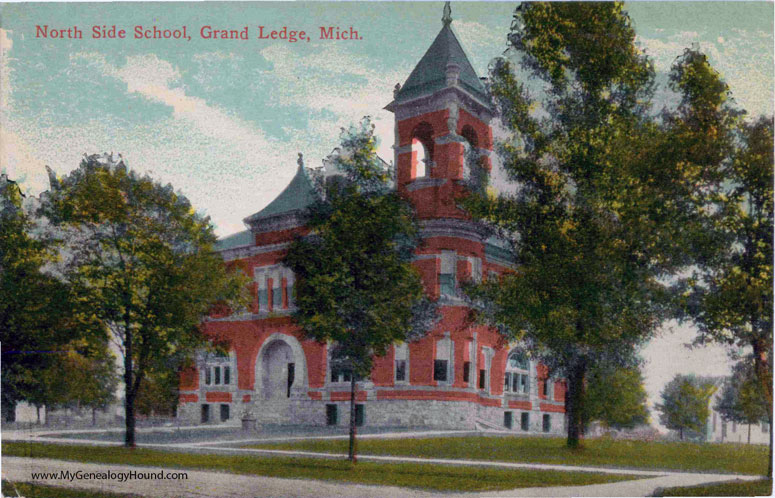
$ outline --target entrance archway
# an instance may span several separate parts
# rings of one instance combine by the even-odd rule
[[[256,391],[259,397],[266,400],[277,400],[290,398],[294,391],[303,389],[307,384],[307,372],[304,354],[300,344],[294,337],[278,333],[274,333],[263,344],[257,356],[256,369]]]

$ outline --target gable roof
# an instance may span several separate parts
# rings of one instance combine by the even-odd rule
[[[476,73],[449,22],[445,23],[433,42],[396,95],[394,102],[397,103],[411,100],[420,96],[431,94],[446,87],[446,68],[449,63],[457,64],[460,68],[459,83],[465,90],[484,102],[488,102],[485,88]]]
[[[303,166],[300,164],[294,177],[285,189],[268,205],[258,212],[244,219],[244,223],[249,223],[260,219],[267,218],[283,214],[304,210],[318,200],[318,195],[314,187]]]

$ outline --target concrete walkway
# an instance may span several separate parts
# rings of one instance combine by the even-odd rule
[[[449,493],[433,493],[406,488],[338,483],[300,479],[291,479],[233,474],[212,471],[186,470],[188,479],[172,480],[84,480],[70,482],[61,480],[36,480],[37,483],[117,493],[130,493],[159,498],[184,497],[240,498],[257,497],[432,497],[449,496]],[[736,479],[753,481],[757,476],[685,473],[669,473],[655,477],[614,483],[584,486],[526,488],[494,492],[454,494],[463,497],[528,497],[543,496],[560,497],[583,496],[649,496],[658,488],[695,485]],[[147,472],[172,471],[154,467],[85,463],[46,459],[37,459],[5,456],[2,460],[2,478],[10,481],[32,482],[32,472],[128,472],[132,471]],[[511,464],[515,468],[563,468],[563,466],[551,466]],[[602,471],[598,468],[568,467],[567,470]],[[396,459],[391,460],[400,461],[435,463],[424,459]],[[632,473],[619,469],[605,469],[606,473]],[[455,461],[459,465],[481,465],[481,462],[465,462]]]
[[[445,496],[443,495],[403,488],[360,485],[298,479],[289,479],[231,474],[221,472],[190,470],[188,481],[132,481],[121,483],[115,481],[81,481],[74,483],[53,480],[50,484],[141,494],[154,497],[185,496],[217,497],[274,496],[363,496]],[[359,460],[389,463],[408,463],[601,473],[634,475],[642,478],[630,481],[584,486],[525,488],[495,492],[464,494],[458,496],[491,496],[496,497],[549,496],[649,496],[658,488],[699,485],[734,480],[755,480],[761,477],[732,474],[700,473],[548,464],[370,455],[360,455]],[[270,436],[266,438],[246,438],[242,440],[202,441],[184,443],[138,444],[142,448],[212,454],[237,455],[292,456],[314,458],[343,458],[345,455],[305,451],[272,450],[235,447],[242,444],[273,441],[278,438]],[[3,478],[29,482],[32,472],[55,472],[59,470],[111,470],[116,472],[143,469],[159,472],[159,468],[68,462],[57,460],[4,457],[2,461]],[[21,431],[1,434],[3,441],[31,441],[109,446],[122,444],[117,442],[60,437],[56,438],[40,437],[53,431]],[[381,438],[416,437],[444,435],[462,435],[469,431],[429,431],[373,434],[358,436],[365,438]],[[339,439],[348,436],[301,436],[282,439]],[[55,431],[62,435],[79,433],[83,431]]]

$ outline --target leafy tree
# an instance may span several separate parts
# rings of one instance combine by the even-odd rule
[[[602,422],[605,426],[618,429],[629,428],[648,423],[649,415],[647,404],[647,393],[644,386],[642,373],[638,367],[626,367],[595,365],[589,372],[587,393],[588,401],[585,407],[585,418],[587,422],[596,421]]]
[[[165,369],[169,358],[190,354],[206,340],[200,325],[215,304],[226,301],[239,305],[246,295],[244,277],[225,271],[221,257],[212,249],[216,239],[209,219],[196,213],[186,198],[175,192],[171,185],[163,186],[128,169],[123,161],[107,155],[84,157],[79,168],[55,184],[44,206],[45,213],[61,231],[68,245],[63,272],[84,297],[96,317],[116,338],[121,349],[124,371],[126,430],[125,445],[132,447],[135,443],[135,403],[140,388],[148,372]]]
[[[284,261],[296,274],[295,319],[306,335],[319,341],[332,341],[331,356],[333,367],[350,373],[350,459],[355,462],[355,382],[370,375],[374,356],[383,356],[392,343],[415,340],[431,328],[435,319],[435,306],[425,297],[420,277],[411,264],[413,252],[419,242],[417,225],[411,208],[391,187],[389,174],[376,154],[376,141],[370,121],[367,117],[358,126],[343,131],[341,145],[327,160],[343,175],[330,178],[326,185],[324,199],[311,207],[309,214],[310,234],[294,241]]]
[[[159,372],[148,372],[147,379],[142,385],[137,398],[137,412],[142,415],[153,415],[174,416],[178,402],[179,376],[177,368],[169,368]]]
[[[693,122],[689,125],[681,117],[704,113],[707,107],[717,106],[719,81],[715,73],[696,71],[694,58],[686,58],[674,67],[674,89],[680,94],[682,114],[655,116],[650,109],[654,86],[654,71],[647,57],[636,46],[634,29],[620,2],[582,3],[524,3],[516,11],[510,35],[511,56],[493,62],[489,87],[509,135],[498,145],[502,166],[518,188],[498,196],[472,193],[463,202],[473,216],[490,224],[512,247],[518,270],[468,292],[484,320],[499,327],[510,338],[524,340],[555,374],[569,379],[566,406],[569,447],[580,445],[589,370],[598,363],[625,366],[638,346],[650,337],[669,311],[670,295],[665,279],[691,262],[686,247],[702,243],[702,230],[695,230],[700,208],[693,196],[724,155],[722,151],[691,163],[675,149],[676,138],[694,142],[697,156],[710,126],[721,136],[729,123]],[[519,81],[514,66],[515,58],[543,88],[531,91]]]
[[[48,406],[75,409],[87,408],[92,410],[92,423],[96,424],[96,410],[105,409],[114,401],[118,381],[115,358],[108,349],[106,339],[100,342],[79,340],[68,344],[63,353],[57,356],[56,360],[50,367],[39,374],[44,380],[48,393]]]
[[[661,393],[662,403],[656,405],[657,410],[661,412],[660,421],[663,425],[670,429],[679,431],[680,439],[683,440],[685,430],[703,433],[710,413],[709,402],[711,397],[717,389],[712,381],[699,378],[692,375],[685,375],[677,374],[665,387]]]
[[[748,436],[748,443],[750,443],[750,434],[751,424],[756,424],[764,420],[768,420],[768,407],[761,385],[756,377],[752,362],[742,361],[735,365],[732,375],[725,380],[720,396],[714,408],[718,411],[724,420],[749,425]]]
[[[25,202],[18,185],[3,174],[0,178],[0,342],[2,346],[2,404],[5,416],[10,416],[18,401],[27,401],[39,407],[50,403],[50,390],[39,372],[56,364],[57,359],[68,342],[93,330],[95,325],[83,308],[74,297],[70,287],[43,270],[56,259],[56,246],[46,236],[34,211],[34,198]]]
[[[714,189],[709,190],[704,197],[709,202],[703,230],[712,236],[712,248],[701,253],[698,258],[698,270],[688,282],[687,299],[687,311],[699,328],[698,343],[713,342],[751,349],[755,376],[761,386],[760,392],[766,401],[768,421],[772,425],[773,387],[773,261],[773,118],[761,118],[741,125],[731,160],[724,163],[721,169],[721,178]],[[772,439],[771,435],[768,475],[772,476]]]

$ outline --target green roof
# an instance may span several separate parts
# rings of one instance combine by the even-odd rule
[[[235,233],[218,240],[215,245],[215,249],[220,251],[244,246],[253,245],[254,241],[254,236],[250,230],[246,230],[244,231]]]
[[[446,87],[446,68],[449,63],[456,63],[460,68],[459,84],[466,90],[484,102],[488,102],[485,88],[472,66],[463,48],[451,27],[450,23],[444,23],[443,27],[427,51],[396,95],[395,102],[407,101],[423,95],[431,94]]]
[[[304,167],[300,165],[294,177],[288,185],[272,202],[259,212],[252,215],[245,219],[246,222],[278,215],[291,212],[305,209],[311,205],[318,199],[318,195],[314,188],[312,182],[305,172]]]

